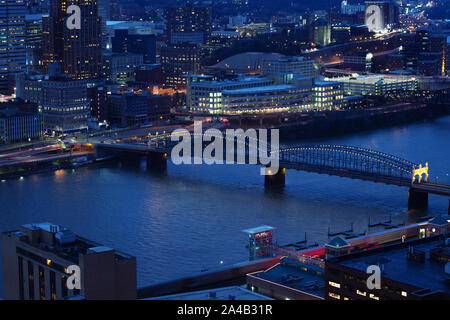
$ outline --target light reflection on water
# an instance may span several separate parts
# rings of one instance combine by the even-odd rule
[[[222,266],[219,261],[229,264],[247,260],[248,253],[245,247],[247,238],[240,230],[265,224],[277,227],[277,237],[279,244],[302,240],[306,231],[309,240],[321,243],[327,240],[328,225],[334,231],[348,228],[353,221],[356,232],[366,231],[369,215],[372,222],[386,220],[390,214],[394,222],[410,222],[422,214],[406,213],[408,189],[399,187],[288,170],[286,174],[286,187],[280,193],[264,190],[264,180],[256,166],[209,166],[205,165],[175,166],[170,163],[166,174],[147,173],[144,168],[123,166],[113,163],[96,168],[88,167],[26,177],[22,180],[7,181],[0,184],[0,231],[12,230],[25,223],[48,221],[66,226],[82,236],[137,256],[139,286]],[[450,171],[449,150],[450,117],[443,117],[431,123],[423,123],[330,139],[307,141],[314,142],[359,146],[397,155],[417,163],[429,161],[432,177],[439,176],[442,182],[447,182],[445,174]],[[428,214],[447,213],[448,201],[445,197],[430,196]]]

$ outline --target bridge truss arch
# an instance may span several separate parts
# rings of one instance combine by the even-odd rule
[[[304,169],[308,171],[319,171],[324,170],[325,173],[334,171],[339,172],[341,176],[361,175],[361,177],[369,177],[369,180],[376,180],[377,177],[386,179],[401,180],[403,185],[407,181],[410,183],[412,176],[412,171],[416,164],[396,156],[360,147],[336,145],[309,145],[307,146],[295,146],[282,148],[272,152],[277,152],[279,156],[280,165],[293,168]]]

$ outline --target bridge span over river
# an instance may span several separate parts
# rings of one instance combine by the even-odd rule
[[[432,182],[428,180],[428,162],[423,166],[393,155],[365,148],[339,145],[301,145],[284,147],[270,151],[272,156],[278,156],[279,164],[279,170],[272,172],[266,167],[265,187],[281,187],[285,185],[285,178],[286,170],[298,170],[355,179],[363,180],[409,188],[408,208],[422,210],[428,208],[428,194],[435,194],[445,196],[450,196],[450,185]],[[167,158],[171,156],[171,152],[176,143],[171,140],[169,135],[154,137],[145,142],[139,143],[135,142],[131,143],[119,142],[112,140],[108,142],[93,143],[98,157],[116,156],[126,161],[136,161],[146,155],[148,168],[154,170],[165,170]],[[250,151],[246,142],[245,159],[249,159]],[[211,143],[202,141],[202,147]],[[252,164],[263,165],[259,160]],[[234,154],[234,161],[238,158],[238,154]],[[269,145],[265,149],[271,150]]]

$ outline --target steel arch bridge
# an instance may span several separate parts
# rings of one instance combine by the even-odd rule
[[[401,186],[411,186],[412,181],[413,171],[418,165],[412,162],[393,155],[365,148],[359,147],[340,145],[299,145],[295,146],[284,147],[271,152],[278,154],[279,163],[281,168],[313,172],[357,179],[379,182]],[[163,144],[170,149],[173,144],[170,141],[169,135],[164,137],[155,137],[158,145]],[[265,146],[264,150],[271,150],[271,145],[265,142]],[[245,149],[246,156],[248,156],[248,149]],[[247,140],[244,141],[248,148]]]
[[[296,146],[281,148],[275,152],[279,154],[280,167],[326,174],[384,183],[402,186],[410,186],[411,184],[413,169],[417,165],[409,161],[396,156],[380,152],[365,148],[349,146],[335,145],[311,145],[309,146]]]

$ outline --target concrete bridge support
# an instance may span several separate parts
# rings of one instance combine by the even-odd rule
[[[274,174],[272,174],[270,170],[266,167],[265,183],[265,187],[276,188],[284,187],[285,185],[285,168],[279,168],[278,172]]]
[[[155,171],[162,171],[166,170],[167,166],[167,153],[163,153],[154,152],[147,154],[147,169]]]
[[[410,188],[408,196],[408,209],[411,210],[426,210],[428,207],[428,193],[415,190],[411,188]]]

